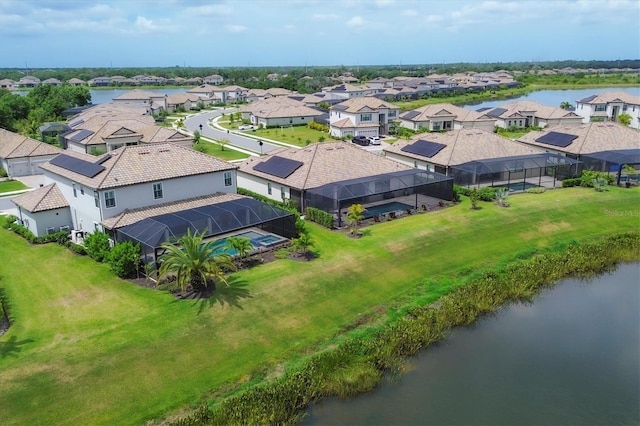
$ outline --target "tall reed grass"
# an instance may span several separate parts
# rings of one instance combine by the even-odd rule
[[[517,255],[495,270],[477,274],[434,303],[422,305],[410,302],[398,309],[403,315],[389,315],[387,321],[379,325],[353,330],[333,346],[310,356],[294,366],[279,378],[256,385],[209,405],[203,404],[188,415],[170,423],[174,425],[216,424],[294,424],[300,420],[309,404],[323,397],[332,396],[346,397],[370,390],[379,384],[384,374],[401,372],[406,358],[445,338],[452,328],[471,324],[480,317],[494,312],[509,303],[532,300],[541,289],[552,286],[559,280],[567,276],[588,277],[614,269],[618,263],[640,260],[640,231],[611,236],[599,241],[582,245],[571,244],[565,247],[555,247],[543,253],[527,253],[527,257]]]

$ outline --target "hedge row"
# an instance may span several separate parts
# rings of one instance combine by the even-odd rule
[[[297,218],[300,215],[295,200],[288,200],[284,202],[280,201],[274,200],[261,194],[259,194],[244,188],[238,187],[236,192],[241,195],[245,195],[268,204],[296,214]]]
[[[311,207],[307,207],[305,211],[305,219],[319,224],[329,229],[333,229],[334,219],[333,215],[322,210],[315,208]]]
[[[226,398],[211,408],[204,404],[187,416],[169,423],[175,425],[218,424],[232,425],[261,424],[290,424],[298,420],[310,403],[326,396],[346,396],[369,390],[378,385],[383,375],[390,371],[400,371],[406,357],[444,338],[453,327],[470,324],[479,317],[496,311],[505,304],[517,301],[529,301],[543,288],[552,286],[560,279],[569,275],[587,277],[613,269],[618,262],[640,259],[640,233],[634,232],[609,237],[599,241],[579,246],[573,245],[518,261],[497,271],[481,274],[432,305],[407,305],[400,311],[403,315],[384,324],[356,331],[351,336],[329,349],[311,356],[299,366],[277,379],[253,387]]]
[[[480,200],[489,202],[494,201],[497,189],[493,187],[483,187],[476,190]],[[454,185],[454,192],[461,195],[469,196],[474,188],[468,188],[457,185]]]

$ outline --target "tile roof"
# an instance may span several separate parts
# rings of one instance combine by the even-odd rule
[[[486,115],[486,114],[452,105],[447,103],[439,103],[437,104],[432,104],[421,107],[405,113],[400,116],[400,119],[408,120],[418,122],[432,120],[430,119],[446,116],[453,116],[454,120],[463,122],[467,121],[495,121],[495,119]],[[411,114],[416,111],[419,114]]]
[[[15,197],[12,200],[13,203],[22,208],[32,213],[40,212],[50,210],[67,207],[69,207],[69,204],[56,184],[53,183]]]
[[[612,151],[626,149],[635,149],[640,148],[640,131],[614,122],[592,122],[576,126],[556,126],[539,131],[530,132],[518,138],[518,141],[543,148],[579,155],[603,151]],[[558,132],[578,136],[567,147],[561,148],[538,142],[536,140],[550,132]]]
[[[0,158],[8,159],[10,158],[31,157],[51,155],[55,155],[64,151],[59,148],[4,129],[0,128]]]
[[[593,104],[599,104],[615,102],[622,102],[627,104],[636,105],[640,105],[640,97],[624,92],[604,92],[594,96],[592,99],[587,98],[576,101],[580,103]]]
[[[138,89],[133,90],[129,91],[118,96],[112,99],[115,100],[147,100],[153,98],[157,98],[164,97],[165,95],[149,91],[142,90]]]
[[[336,105],[332,107],[332,109],[338,106],[341,111],[352,113],[356,113],[361,111],[366,108],[370,109],[375,111],[381,109],[399,109],[399,107],[387,102],[372,96],[367,96],[365,97],[351,98]]]
[[[383,148],[384,151],[443,166],[459,165],[471,161],[540,153],[542,150],[525,145],[490,132],[479,129],[461,129],[440,133],[424,133],[414,136],[410,141],[400,140],[388,147]],[[445,147],[432,157],[429,158],[401,150],[419,140],[424,140],[445,145]]]
[[[236,169],[237,167],[227,162],[193,150],[171,143],[156,143],[136,146],[127,146],[111,151],[103,156],[98,158],[94,156],[65,150],[65,154],[93,163],[105,159],[101,164],[105,170],[90,178],[47,162],[41,165],[42,169],[67,178],[93,189],[107,189],[148,182]]]
[[[241,163],[238,172],[256,176],[270,181],[279,183],[300,190],[318,187],[326,184],[398,171],[412,169],[407,166],[362,149],[349,143],[341,142],[314,143],[304,148],[283,148],[272,151],[266,156],[258,158],[251,158]],[[265,161],[272,157],[276,156],[298,161],[304,163],[286,178],[281,178],[252,169],[257,164]]]
[[[501,105],[500,109],[507,110],[499,114],[500,118],[518,117],[527,115],[523,113],[530,112],[534,113],[535,117],[546,119],[569,119],[577,123],[582,122],[582,117],[573,112],[557,107],[552,107],[532,101],[523,100]]]
[[[130,225],[138,222],[147,218],[170,213],[174,213],[204,206],[242,199],[248,197],[233,193],[217,193],[209,195],[187,199],[134,209],[126,210],[115,216],[105,219],[102,223],[107,229],[114,229]]]

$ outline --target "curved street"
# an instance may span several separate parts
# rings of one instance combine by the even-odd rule
[[[236,112],[238,109],[227,109],[223,110],[217,109],[215,110],[202,112],[185,118],[184,122],[184,126],[192,133],[199,130],[204,137],[217,140],[226,139],[230,141],[230,145],[258,154],[267,153],[283,146],[274,144],[262,139],[262,146],[258,143],[261,139],[244,136],[240,131],[228,131],[222,130],[210,125],[210,120],[222,115],[223,113]]]

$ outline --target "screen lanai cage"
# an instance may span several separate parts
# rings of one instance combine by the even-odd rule
[[[467,187],[498,186],[506,187],[512,191],[525,190],[532,187],[544,187],[555,188],[558,181],[578,174],[578,168],[580,161],[553,153],[534,154],[473,161],[450,167],[450,173],[456,184]]]
[[[251,198],[244,198],[146,218],[133,224],[115,229],[116,242],[130,241],[140,244],[142,255],[146,263],[156,261],[164,251],[161,247],[163,243],[175,240],[186,234],[188,229],[192,233],[205,231],[205,238],[209,239],[246,228],[255,228],[287,238],[293,238],[297,236],[295,226],[296,216],[292,213]]]
[[[365,207],[387,201],[398,200],[417,209],[420,204],[424,204],[426,198],[445,200],[453,200],[453,179],[442,174],[418,169],[407,170],[337,182],[306,190],[304,206],[317,208],[334,214],[338,226],[342,226],[342,215],[347,208],[353,204],[360,204]]]
[[[638,179],[638,169],[640,169],[640,148],[635,149],[631,149],[604,151],[586,154],[583,154],[581,158],[583,162],[584,169],[601,171],[616,175],[616,183],[620,185],[622,180],[628,182],[635,177],[636,183]],[[624,165],[634,169],[636,171],[630,173],[624,170]]]

